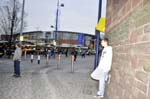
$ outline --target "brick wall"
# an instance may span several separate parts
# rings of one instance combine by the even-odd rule
[[[110,39],[110,43],[113,47],[113,52],[114,52],[112,69],[111,73],[112,75],[111,82],[108,86],[106,90],[106,95],[108,99],[150,99],[150,0],[108,0],[107,17],[107,31],[106,36]]]

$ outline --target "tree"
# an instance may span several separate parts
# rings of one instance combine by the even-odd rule
[[[6,36],[7,38],[5,39],[11,43],[14,39],[13,40],[13,35],[14,33],[18,33],[20,32],[21,16],[22,4],[18,1],[20,0],[8,0],[4,2],[6,3],[5,4],[7,5],[0,7],[0,28],[1,34],[5,34],[10,36]],[[24,25],[22,26],[24,26],[23,30],[26,26],[26,22],[24,20]],[[25,13],[25,15],[24,18],[26,15]]]
[[[5,6],[0,7],[0,28],[1,34],[5,34],[6,35],[5,37],[7,38],[5,38],[9,43],[9,48],[11,49],[12,42],[16,39],[13,39],[14,32],[15,33],[19,33],[20,31],[21,18],[22,4],[18,1],[20,0],[8,0],[6,1],[5,2]],[[24,22],[23,28],[27,27],[26,26],[26,22],[24,20],[23,24]]]

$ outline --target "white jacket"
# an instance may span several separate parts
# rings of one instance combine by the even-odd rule
[[[103,49],[101,57],[99,63],[98,68],[104,71],[105,72],[109,72],[111,68],[112,62],[112,55],[113,55],[112,51],[112,47],[111,46],[107,46],[109,47],[106,47]]]
[[[108,73],[110,71],[112,62],[112,48],[113,47],[109,46],[107,47],[106,47],[103,49],[99,64],[97,68],[92,72],[91,77],[96,80],[100,80],[104,73]]]

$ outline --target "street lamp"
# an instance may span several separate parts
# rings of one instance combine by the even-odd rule
[[[57,5],[56,15],[55,28],[55,37],[54,37],[56,42],[57,38],[57,34],[58,28],[58,23],[59,19],[58,21],[59,17],[60,13],[59,15],[60,11],[60,7],[64,7],[64,4],[62,3],[60,4],[59,0],[58,0]],[[51,28],[54,28],[54,26],[51,26]]]
[[[52,43],[55,47],[57,45],[56,42],[56,37],[55,39],[56,33],[55,34],[53,30],[52,36],[53,34],[53,43]],[[52,25],[49,27],[54,28],[54,26]]]
[[[23,0],[22,8],[21,19],[21,23],[20,36],[20,44],[22,45],[23,38],[22,34],[23,30],[23,26],[24,16],[24,12],[25,0]]]

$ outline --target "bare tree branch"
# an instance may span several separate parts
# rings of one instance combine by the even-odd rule
[[[19,29],[20,31],[21,16],[21,10],[22,6],[20,2],[18,1],[20,0],[7,0],[9,1],[5,1],[7,5],[3,6],[5,7],[0,7],[0,28],[1,34],[4,34],[12,36],[14,33],[18,33]],[[27,26],[25,21],[24,23],[24,27],[23,29]],[[11,39],[10,37],[10,43],[11,41],[12,37]]]

